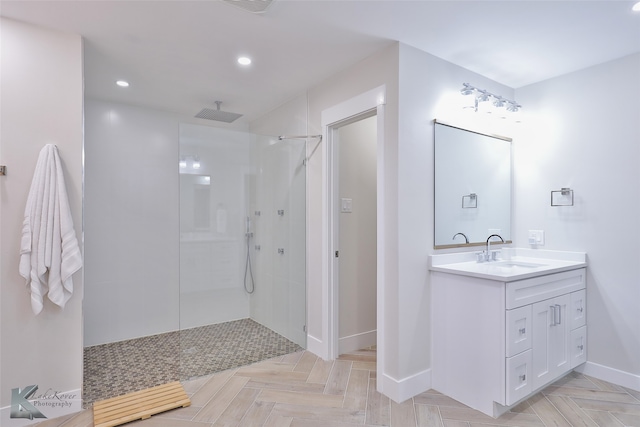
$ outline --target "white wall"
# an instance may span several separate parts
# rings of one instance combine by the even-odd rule
[[[29,294],[18,271],[20,239],[24,209],[39,152],[45,144],[53,143],[57,145],[62,160],[68,194],[77,237],[82,246],[82,42],[79,36],[50,31],[2,18],[0,22],[1,40],[1,117],[0,151],[2,164],[7,165],[7,175],[0,177],[0,297],[0,341],[1,345],[0,366],[0,407],[9,406],[11,399],[11,389],[37,384],[41,393],[49,388],[63,392],[74,390],[79,394],[82,383],[82,304],[83,282],[82,272],[73,276],[74,294],[63,310],[46,301],[43,311],[36,317],[31,310]],[[3,411],[0,425],[12,425],[7,413]],[[77,407],[64,409],[62,413],[81,409]]]
[[[399,349],[396,344],[398,315],[397,294],[398,273],[397,262],[397,167],[398,63],[399,48],[397,44],[393,44],[309,90],[309,134],[322,134],[322,112],[359,95],[386,84],[384,136],[385,144],[384,162],[385,186],[384,227],[386,235],[386,253],[390,255],[384,260],[385,282],[389,284],[384,300],[388,315],[383,319],[389,323],[384,328],[390,331],[384,347],[378,342],[379,360],[383,361],[382,371],[397,379]],[[316,149],[310,156],[308,167],[308,219],[307,246],[308,331],[309,339],[320,343],[327,332],[323,330],[323,316],[327,315],[329,308],[323,306],[322,267],[323,215],[325,215],[322,198],[322,186],[325,179],[323,168],[322,149]]]
[[[464,125],[467,119],[456,110],[452,110],[449,101],[451,95],[458,97],[463,81],[509,98],[514,94],[510,88],[414,48],[401,44],[399,57],[400,83],[399,87],[398,188],[398,253],[399,283],[396,289],[398,304],[397,346],[399,370],[397,379],[409,379],[430,369],[430,348],[429,277],[427,267],[427,258],[433,251],[433,140],[434,136],[433,119],[442,118]]]
[[[339,213],[339,341],[339,354],[350,352],[376,344],[377,311],[376,299],[377,229],[376,159],[377,141],[377,117],[373,116],[339,128],[338,153],[339,175],[339,197],[351,199],[352,205],[351,211]]]
[[[640,103],[640,53],[519,89],[515,93],[526,114],[521,133],[514,140],[515,162],[515,243],[522,247],[527,246],[527,229],[545,230],[545,249],[584,251],[588,253],[587,299],[589,343],[587,373],[640,389],[640,313],[637,308],[640,297],[640,245],[640,228],[638,224],[640,216]],[[550,207],[550,192],[567,186],[574,190],[575,203],[574,207]]]
[[[386,198],[384,208],[385,249],[388,255],[385,260],[384,331],[385,343],[378,343],[383,375],[384,392],[398,402],[429,388],[430,348],[429,295],[427,257],[433,250],[433,118],[441,118],[462,125],[469,120],[452,108],[450,100],[453,94],[459,97],[459,89],[464,81],[510,98],[514,95],[512,89],[411,47],[401,44],[394,44],[309,90],[309,133],[321,133],[321,112],[380,85],[386,85],[385,116],[384,185]],[[308,173],[309,222],[308,229],[308,328],[310,339],[321,340],[323,311],[328,309],[322,306],[322,190],[323,174],[321,150],[317,150],[310,158]]]
[[[114,103],[87,100],[85,106],[85,253],[84,345],[89,346],[177,330],[179,326],[179,197],[178,162],[179,120],[171,114]]]

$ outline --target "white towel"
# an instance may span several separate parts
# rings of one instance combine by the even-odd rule
[[[26,279],[31,295],[31,303],[33,311],[36,315],[42,310],[44,296],[48,294],[48,298],[63,309],[73,292],[72,274],[82,268],[82,259],[78,242],[76,238],[62,169],[57,147],[49,143],[40,151],[25,209],[21,243],[19,272]]]

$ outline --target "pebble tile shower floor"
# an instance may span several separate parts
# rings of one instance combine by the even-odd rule
[[[234,321],[90,347],[84,348],[84,370],[83,401],[86,408],[94,402],[178,380],[187,380],[299,351],[301,347],[269,329],[250,319]]]

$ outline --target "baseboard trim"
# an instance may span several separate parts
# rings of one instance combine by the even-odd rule
[[[371,331],[365,332],[345,337],[339,339],[339,354],[342,354],[351,352],[376,345],[377,331],[373,330]]]
[[[426,370],[400,380],[398,380],[386,374],[383,375],[383,393],[395,402],[400,403],[430,389],[432,380],[431,369]]]
[[[592,362],[586,362],[586,363],[576,368],[575,370],[586,375],[634,390],[640,391],[640,375],[637,375],[602,365]]]
[[[326,347],[321,339],[319,339],[311,335],[307,334],[307,341],[306,350],[325,360],[328,360],[328,356]]]

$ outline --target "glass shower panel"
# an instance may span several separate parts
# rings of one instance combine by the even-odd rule
[[[257,321],[301,346],[306,347],[306,199],[306,173],[304,163],[306,152],[305,141],[297,140],[278,141],[273,138],[260,136],[257,140],[256,155],[257,168],[254,219],[256,234],[256,270],[261,280],[261,286],[257,286],[251,300],[251,317]]]
[[[180,329],[186,329],[249,317],[249,295],[243,290],[241,278],[243,271],[245,227],[244,219],[247,206],[246,184],[253,173],[251,165],[251,153],[256,141],[252,135],[208,127],[182,124],[180,130],[180,158],[179,162],[180,178]]]
[[[207,374],[230,367],[231,361],[255,362],[253,354],[260,354],[262,350],[257,347],[265,342],[273,347],[276,340],[283,340],[275,346],[295,350],[306,346],[306,268],[305,264],[306,230],[306,173],[303,165],[306,149],[303,141],[280,141],[276,138],[198,125],[180,124],[180,293],[181,373],[182,379]],[[271,354],[273,349],[266,349],[263,354]],[[250,352],[252,358],[244,358]]]

